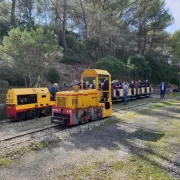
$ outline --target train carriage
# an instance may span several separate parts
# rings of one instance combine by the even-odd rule
[[[128,93],[128,98],[131,99],[143,97],[149,97],[153,92],[153,88],[150,86],[146,87],[142,87],[134,88],[129,88]],[[124,95],[123,90],[123,88],[114,89],[113,86],[111,86],[112,90],[112,102],[119,101],[119,100],[123,100]]]

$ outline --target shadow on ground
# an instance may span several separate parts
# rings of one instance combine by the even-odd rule
[[[171,173],[175,172],[175,174],[179,177],[180,177],[180,173],[178,170],[179,165],[180,167],[180,163],[171,161],[171,160],[166,157],[162,154],[155,152],[154,150],[147,147],[142,146],[135,142],[140,142],[140,144],[143,144],[147,142],[156,142],[162,138],[163,136],[164,138],[164,134],[163,132],[159,132],[152,129],[145,128],[137,125],[131,124],[124,122],[119,122],[121,123],[113,124],[109,124],[102,127],[98,127],[89,132],[83,133],[84,134],[72,135],[70,139],[69,137],[68,143],[69,141],[68,145],[64,142],[53,144],[52,150],[52,152],[54,147],[62,147],[66,150],[65,151],[69,152],[73,149],[78,149],[82,151],[85,151],[89,149],[100,150],[103,148],[110,150],[116,150],[120,147],[121,150],[121,146],[122,147],[131,154],[137,155],[144,160],[149,162],[153,165],[155,165],[166,170],[167,171]],[[160,158],[172,164],[172,166],[168,167],[154,161],[150,158],[148,158],[147,153],[154,156],[158,158]],[[123,128],[120,127],[123,126]]]

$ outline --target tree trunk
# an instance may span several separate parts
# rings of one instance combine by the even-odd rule
[[[149,53],[151,50],[153,45],[155,33],[156,31],[154,28],[153,33],[150,45],[149,49]]]
[[[37,80],[37,81],[34,87],[37,88],[41,87],[40,86],[40,75],[38,75]]]
[[[11,13],[11,26],[14,27],[15,27],[15,8],[16,0],[12,0]]]
[[[85,32],[85,39],[86,49],[87,47],[87,41],[88,37],[87,30],[88,26],[87,28],[87,23],[85,10],[83,6],[82,0],[78,0],[80,1],[80,3],[83,13],[84,26]]]
[[[145,27],[144,30],[144,42],[142,51],[142,55],[144,55],[146,50],[147,38],[147,33]]]
[[[142,29],[142,0],[140,3],[140,8],[141,8],[140,12],[140,16],[139,29],[139,33],[138,46],[138,53],[142,52],[141,51],[141,43]]]
[[[27,89],[27,81],[26,77],[24,77],[25,86]]]
[[[66,23],[67,19],[67,0],[64,0],[63,16],[63,21],[62,26],[61,37],[63,44],[64,51],[67,51],[68,49],[66,39],[66,25],[67,21]]]

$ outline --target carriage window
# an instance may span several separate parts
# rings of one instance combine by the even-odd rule
[[[17,97],[17,101],[18,103],[17,102],[18,105],[31,104],[37,103],[37,95],[35,94],[31,94],[33,95],[18,95]]]
[[[85,77],[84,79],[83,77],[83,81],[84,85],[83,83],[83,89],[96,89],[96,82],[94,77]]]
[[[100,102],[104,102],[108,101],[109,95],[109,77],[105,75],[100,75],[98,76],[99,80],[99,88],[98,86],[99,92]]]

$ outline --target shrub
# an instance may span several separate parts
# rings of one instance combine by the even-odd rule
[[[109,56],[107,57],[101,58],[98,62],[97,61],[96,68],[107,70],[112,76],[113,79],[118,79],[122,77],[122,76],[126,76],[128,72],[127,67],[123,62],[113,57]]]
[[[52,83],[56,83],[59,82],[60,78],[60,75],[58,71],[53,67],[52,67],[48,69],[45,76],[46,76],[46,80]]]

